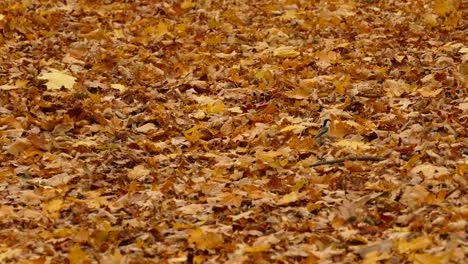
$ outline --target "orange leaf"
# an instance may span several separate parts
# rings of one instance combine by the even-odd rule
[[[348,129],[346,123],[337,120],[333,122],[332,123],[330,126],[329,134],[334,137],[338,138],[342,138],[348,133]]]
[[[381,263],[380,261],[389,259],[391,256],[389,253],[385,252],[386,253],[381,253],[377,251],[374,251],[367,254],[362,263],[366,264],[377,263]]]
[[[351,80],[350,76],[345,76],[344,78],[340,78],[335,84],[335,89],[337,93],[337,94],[341,95],[345,95],[346,93],[346,91],[350,84],[350,80]]]
[[[295,191],[292,192],[283,196],[278,202],[279,205],[283,205],[295,202],[298,200],[299,200],[299,196],[297,192]]]
[[[248,247],[244,249],[244,252],[247,253],[253,253],[262,252],[266,251],[270,249],[270,245],[260,245],[258,246],[252,247]]]
[[[201,138],[202,134],[200,133],[199,129],[203,128],[202,127],[198,125],[196,125],[191,128],[183,132],[184,136],[191,142],[193,143],[197,141]]]
[[[294,186],[291,187],[291,190],[294,191],[298,191],[302,189],[305,185],[309,184],[309,181],[306,179],[300,179],[300,180],[296,182]]]
[[[405,168],[407,171],[411,170],[411,169],[417,161],[418,161],[427,154],[424,152],[421,153],[416,155],[415,155],[410,158],[405,166]]]
[[[300,55],[300,53],[293,48],[295,47],[287,46],[282,46],[284,47],[275,48],[277,49],[273,50],[273,56],[281,58],[294,58]]]
[[[449,250],[442,254],[435,255],[427,254],[415,254],[414,257],[414,262],[412,263],[419,264],[440,264],[449,263],[451,257],[453,253]]]
[[[68,256],[68,257],[70,264],[79,264],[90,263],[90,259],[87,256],[86,252],[82,250],[79,244],[75,244],[70,250]]]
[[[229,206],[240,207],[242,201],[242,197],[239,196],[231,193],[223,193],[219,195],[221,198],[221,199],[220,203],[225,206]]]
[[[435,1],[435,3],[433,7],[433,11],[439,15],[444,16],[455,10],[453,9],[455,8],[452,2],[453,1],[447,0],[445,1]]]
[[[221,234],[216,233],[208,231],[203,231],[203,230],[199,228],[194,230],[189,234],[188,243],[191,244],[195,244],[195,247],[200,250],[213,249],[219,248],[223,246],[224,240]]]
[[[414,252],[418,250],[424,249],[431,245],[432,244],[432,240],[428,237],[426,236],[422,236],[409,241],[404,238],[399,240],[397,243],[397,248],[399,253],[402,254]]]

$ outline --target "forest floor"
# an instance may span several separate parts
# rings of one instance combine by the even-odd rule
[[[0,10],[0,263],[351,263],[462,263],[467,256],[468,90],[467,1],[447,0],[436,1],[374,0],[303,1],[299,0],[269,1],[212,0],[183,1],[2,0]],[[326,119],[332,120],[327,133],[316,137]]]

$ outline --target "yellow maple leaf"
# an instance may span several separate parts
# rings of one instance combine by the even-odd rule
[[[121,91],[119,92],[123,92],[127,90],[127,87],[121,84],[115,83],[110,85],[111,87],[112,88]]]
[[[361,149],[367,149],[371,148],[370,146],[363,142],[353,141],[346,140],[342,140],[333,144],[336,146],[340,146],[345,147],[356,150]]]
[[[382,260],[386,260],[390,258],[391,256],[389,253],[385,252],[386,253],[381,253],[378,251],[374,251],[369,253],[365,256],[365,257],[362,263],[365,264],[381,263]]]
[[[281,20],[286,21],[292,21],[290,20],[296,19],[298,14],[297,13],[295,10],[286,10],[286,11],[280,18]]]
[[[240,206],[242,202],[242,197],[238,195],[230,193],[223,193],[217,196],[221,198],[220,203],[225,206],[229,206],[240,207]]]
[[[283,205],[295,202],[299,199],[299,196],[297,192],[295,191],[292,192],[283,196],[278,202],[279,205]]]
[[[193,243],[197,249],[201,250],[212,249],[222,247],[224,240],[221,234],[216,233],[208,231],[205,231],[200,228],[194,230],[189,234],[188,243],[191,244]]]
[[[173,228],[178,229],[176,230],[180,230],[189,229],[193,227],[193,225],[192,224],[180,223],[174,222],[173,224]]]
[[[427,154],[424,152],[422,152],[422,153],[414,155],[408,160],[404,168],[408,171],[410,171],[416,163],[418,161]]]
[[[278,151],[268,151],[258,150],[256,153],[256,158],[264,162],[270,162],[274,161],[275,158],[282,155],[282,153]]]
[[[232,113],[236,113],[240,114],[244,112],[243,111],[240,107],[236,106],[236,107],[229,108],[228,111]]]
[[[17,89],[19,88],[14,85],[8,84],[4,84],[6,85],[1,85],[0,88],[0,90],[12,90]]]
[[[188,9],[192,8],[195,4],[189,0],[186,0],[182,2],[180,6],[181,6],[182,9]]]
[[[404,238],[400,239],[397,244],[397,248],[399,253],[402,254],[414,252],[418,250],[426,248],[432,244],[432,241],[426,236],[422,236],[409,241]]]
[[[155,124],[151,123],[147,123],[135,129],[137,131],[143,133],[147,133],[152,130],[156,131],[158,129]]]
[[[195,111],[191,116],[192,116],[197,119],[201,120],[206,118],[207,117],[206,113],[202,110],[198,109],[200,110]]]
[[[199,130],[203,128],[202,126],[198,125],[194,125],[193,127],[189,129],[184,131],[183,133],[186,138],[192,143],[198,141],[201,137],[202,135],[200,131]]]
[[[291,131],[296,134],[299,134],[303,132],[306,128],[305,126],[299,125],[290,125],[285,127],[280,130],[281,133],[286,133]]]
[[[207,23],[209,29],[215,29],[221,25],[221,23],[214,18],[212,18],[208,23],[208,25]]]
[[[2,252],[0,254],[0,262],[3,263],[11,262],[11,258],[12,259],[14,259],[20,257],[23,253],[24,252],[20,249],[18,248],[9,248],[2,245],[0,248]],[[10,261],[6,261],[9,260],[10,260]]]
[[[169,32],[169,25],[167,23],[161,22],[160,22],[157,27],[157,34],[161,35],[165,34]]]
[[[300,55],[300,53],[293,48],[295,47],[287,46],[282,46],[284,47],[275,48],[277,49],[273,50],[273,54],[275,57],[284,58],[292,58],[296,57]]]
[[[270,245],[258,245],[260,246],[248,247],[244,249],[244,253],[255,253],[262,252],[266,251],[270,249]]]
[[[340,78],[335,84],[335,88],[336,92],[340,95],[342,95],[346,94],[346,91],[350,83],[351,78],[349,77],[351,76],[345,76],[344,78]]]
[[[443,16],[444,16],[450,13],[454,8],[454,6],[451,0],[446,0],[448,1],[435,1],[433,8],[433,11],[437,14]]]
[[[298,181],[297,181],[294,186],[291,187],[291,190],[294,191],[298,191],[303,188],[303,187],[309,183],[310,182],[306,179],[302,179]]]
[[[222,43],[223,39],[223,35],[219,34],[220,35],[216,35],[208,37],[205,39],[205,43],[208,45],[217,45]]]
[[[38,79],[47,80],[47,81],[46,85],[48,89],[57,90],[61,89],[63,87],[66,89],[70,89],[74,86],[76,78],[61,71],[51,68],[47,72],[43,72],[39,75]]]
[[[440,88],[435,90],[433,88],[429,87],[425,86],[427,87],[425,87],[418,89],[418,91],[422,96],[427,97],[435,97],[439,95],[443,90],[444,89]]]
[[[215,113],[213,114],[219,113],[223,111],[224,111],[225,107],[224,103],[221,101],[214,101],[216,102],[211,103],[206,106],[206,111],[210,113]]]
[[[436,255],[426,254],[415,254],[414,257],[414,263],[417,264],[440,264],[449,263],[452,255],[453,254],[451,250],[450,250],[440,254]]]
[[[68,255],[69,263],[72,264],[78,264],[87,263],[89,262],[89,258],[87,256],[86,252],[83,251],[79,245],[80,244],[75,244],[70,250]]]
[[[331,122],[333,123],[330,125],[329,134],[330,136],[338,138],[342,138],[348,133],[350,129],[348,125],[344,122],[338,120],[334,121]],[[332,117],[332,121],[334,119]]]
[[[61,199],[55,199],[50,201],[45,204],[44,203],[44,207],[48,212],[53,213],[59,211],[63,206],[63,200]]]

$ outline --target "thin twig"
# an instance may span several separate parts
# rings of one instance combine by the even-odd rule
[[[384,96],[384,95],[380,93],[381,94],[370,94],[358,93],[357,96],[368,98],[379,98],[383,96]]]
[[[323,165],[339,164],[344,162],[348,160],[351,161],[380,161],[385,160],[385,158],[368,156],[352,156],[350,157],[343,158],[341,159],[337,159],[325,161],[319,161],[314,163],[309,166],[311,167],[315,167]]]
[[[455,64],[448,64],[450,65],[441,66],[443,67],[435,68],[426,67],[423,69],[427,70],[436,71],[440,71],[450,67],[455,66]]]

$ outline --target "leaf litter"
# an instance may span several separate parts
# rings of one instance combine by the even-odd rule
[[[0,262],[5,263],[319,263],[384,263],[388,262],[461,263],[466,256],[467,182],[467,51],[463,1],[336,1],[106,1],[4,1],[0,5],[0,167]],[[333,121],[324,137],[315,138],[324,119]]]

